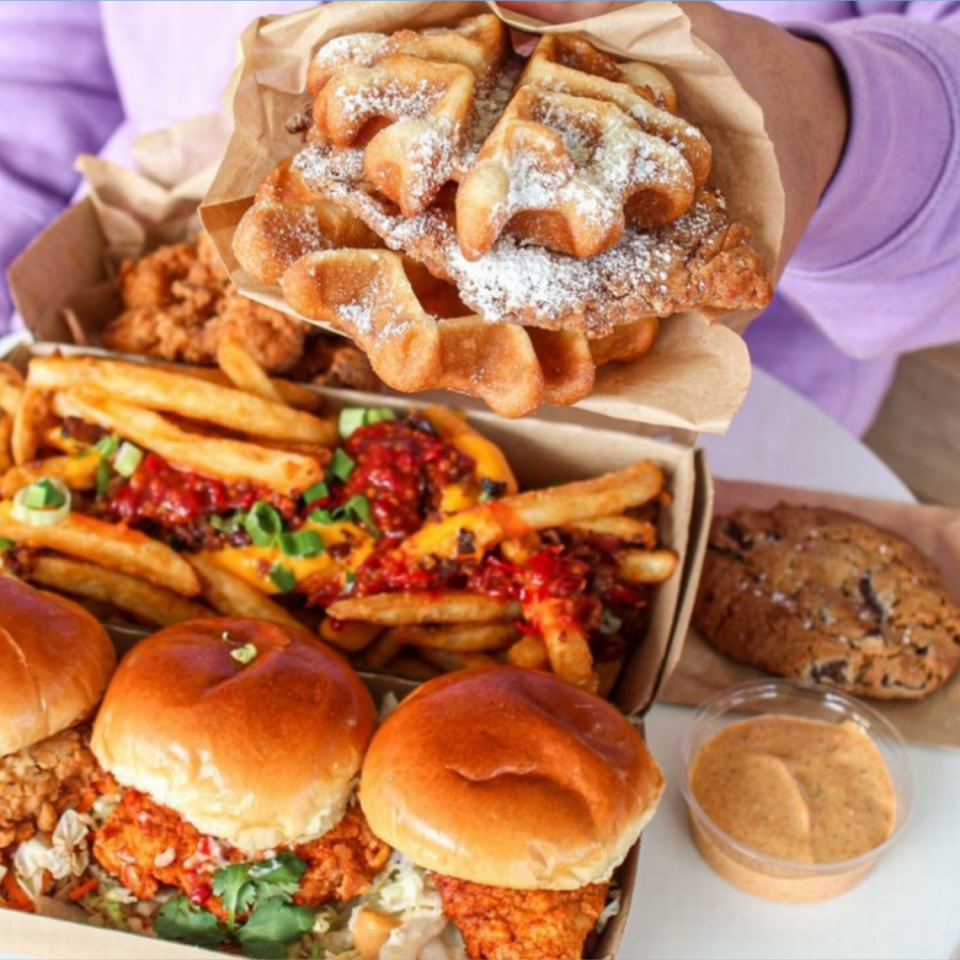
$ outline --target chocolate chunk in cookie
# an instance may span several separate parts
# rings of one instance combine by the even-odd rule
[[[694,624],[712,645],[732,658],[773,673],[832,686],[856,695],[886,699],[920,699],[944,684],[960,665],[960,605],[950,598],[939,571],[919,550],[899,537],[855,517],[828,509],[781,505],[770,511],[743,511],[714,519]]]

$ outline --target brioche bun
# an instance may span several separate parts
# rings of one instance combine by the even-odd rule
[[[139,643],[122,661],[110,685],[94,727],[92,750],[103,767],[123,785],[148,794],[153,800],[176,811],[202,833],[226,840],[250,853],[323,835],[342,819],[375,724],[376,711],[370,694],[346,661],[304,629],[247,619],[211,619],[172,626]]]
[[[116,663],[114,647],[102,626],[79,605],[56,595],[39,591],[15,579],[0,575],[0,743],[0,757],[13,753],[72,727],[89,717],[100,700]]]
[[[655,810],[664,786],[663,775],[635,728],[608,702],[542,672],[505,667],[455,673],[429,682],[403,702],[374,737],[364,765],[360,791],[361,806],[373,833],[418,865],[444,875],[485,885],[518,889],[570,890],[608,879],[627,854]]]

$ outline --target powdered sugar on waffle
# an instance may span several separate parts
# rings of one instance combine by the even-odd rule
[[[320,147],[302,150],[293,163],[310,187],[364,220],[392,249],[406,252],[436,275],[456,283],[462,300],[489,322],[504,322],[555,329],[581,329],[592,337],[604,336],[619,324],[635,322],[640,316],[668,316],[693,306],[726,308],[730,296],[747,303],[769,297],[769,281],[758,255],[738,236],[729,251],[724,249],[730,227],[716,195],[705,191],[688,214],[666,227],[646,232],[628,228],[620,244],[591,259],[578,259],[533,246],[525,246],[504,234],[489,253],[473,263],[462,256],[451,214],[435,206],[416,217],[405,220],[390,204],[350,179],[337,177],[343,166]],[[729,259],[726,272],[705,271],[719,255]]]

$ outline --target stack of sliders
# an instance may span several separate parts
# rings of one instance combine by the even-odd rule
[[[658,513],[669,498],[663,469],[646,460],[589,480],[522,492],[503,452],[454,411],[348,407],[335,416],[323,414],[324,397],[300,385],[271,378],[238,344],[220,352],[221,371],[131,363],[83,356],[33,358],[25,379],[15,368],[0,367],[0,564],[38,586],[80,598],[106,619],[120,612],[139,626],[160,627],[211,615],[248,616],[316,630],[364,667],[425,680],[447,670],[504,663],[550,670],[573,684],[609,694],[627,657],[646,634],[647,613],[657,587],[676,574],[680,558],[659,541]]]
[[[499,415],[519,418],[547,403],[569,406],[592,392],[598,366],[641,358],[652,348],[661,320],[688,310],[719,312],[766,306],[772,296],[772,277],[741,223],[730,220],[722,194],[709,184],[713,150],[703,133],[679,114],[676,91],[663,72],[647,64],[619,62],[576,36],[544,35],[526,62],[512,51],[505,26],[488,13],[441,28],[341,35],[322,45],[309,64],[308,85],[314,106],[305,150],[281,163],[261,184],[232,241],[237,261],[256,282],[280,286],[287,304],[301,316],[325,323],[355,340],[385,383],[401,391],[447,388],[481,398]]]
[[[71,873],[53,893],[112,926],[255,957],[420,958],[578,958],[619,908],[616,872],[656,808],[664,785],[659,769],[632,725],[607,702],[543,673],[506,668],[464,672],[420,687],[375,734],[376,710],[368,690],[341,657],[304,630],[241,618],[188,622],[145,639],[124,658],[111,681],[93,727],[90,786],[99,794],[70,815]],[[4,889],[16,890],[24,908],[37,909],[37,896],[24,892],[27,881],[49,886],[50,856],[29,877],[14,852]]]

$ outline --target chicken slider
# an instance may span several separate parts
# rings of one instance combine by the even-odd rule
[[[89,746],[89,720],[101,698],[115,664],[115,651],[105,631],[90,614],[69,600],[33,589],[17,580],[0,576],[0,904],[32,908],[31,900],[76,882],[88,863],[87,829],[76,812],[88,808],[100,772]]]
[[[301,915],[289,911],[355,897],[386,862],[390,852],[369,831],[352,795],[376,717],[372,697],[346,662],[307,631],[243,618],[188,622],[166,629],[139,644],[123,659],[108,690],[94,728],[93,753],[123,788],[118,804],[97,833],[93,854],[135,896],[149,900],[165,887],[179,888],[186,895],[165,904],[157,932],[201,943],[206,930],[214,943],[235,933],[242,918],[254,910],[253,893],[273,883],[270,896],[283,889],[292,899],[283,916],[299,925]],[[259,865],[246,875],[222,870],[243,863]],[[282,913],[274,901],[271,914]]]
[[[653,814],[663,790],[663,775],[634,727],[607,702],[545,673],[506,667],[452,674],[429,682],[401,704],[374,737],[363,767],[359,800],[371,829],[379,838],[429,874],[442,899],[445,916],[461,931],[470,958],[579,958],[606,907],[611,879]]]

